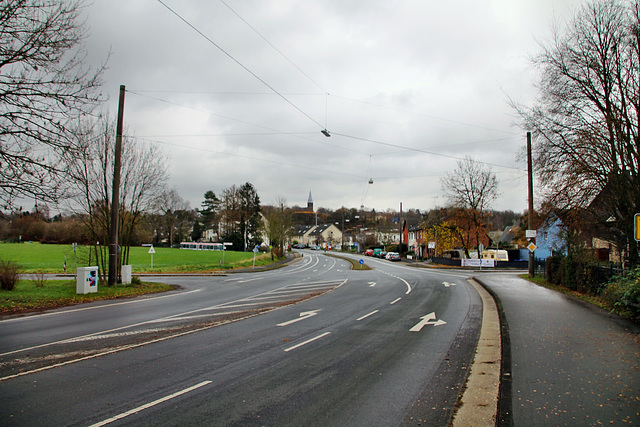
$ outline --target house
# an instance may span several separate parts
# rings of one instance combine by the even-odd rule
[[[326,248],[328,243],[332,247],[334,247],[341,244],[342,238],[342,233],[339,228],[332,224],[323,224],[321,225],[314,226],[308,234],[309,244],[312,244],[324,247]]]
[[[335,246],[340,244],[342,240],[342,233],[339,228],[332,224],[324,224],[322,225],[302,225],[296,227],[292,240],[296,241],[307,246],[311,245],[326,246],[326,243],[331,243],[331,246]]]
[[[558,252],[566,254],[566,248],[565,243],[562,237],[563,225],[561,219],[556,216],[552,216],[549,220],[544,223],[536,232],[536,245],[537,247],[534,253],[535,259],[544,260],[549,257]]]

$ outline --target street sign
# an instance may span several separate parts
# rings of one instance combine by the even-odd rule
[[[536,238],[537,236],[537,230],[526,230],[526,238]]]
[[[533,243],[530,243],[527,247],[528,250],[532,253],[536,250],[537,246]]]
[[[640,214],[635,214],[634,221],[634,231],[635,239],[636,241],[640,241]]]
[[[155,254],[155,250],[153,246],[151,246],[148,252],[148,254]]]

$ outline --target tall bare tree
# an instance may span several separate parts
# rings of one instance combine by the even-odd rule
[[[481,239],[480,234],[487,223],[490,204],[498,197],[498,180],[490,167],[475,161],[471,157],[466,157],[457,163],[457,167],[454,171],[446,173],[441,180],[442,190],[452,206],[459,209],[459,216],[462,220],[460,225],[466,230],[465,247],[467,251],[472,241],[477,247]]]
[[[284,255],[285,245],[291,237],[293,233],[293,225],[291,212],[286,205],[286,200],[283,196],[279,196],[276,201],[276,205],[269,210],[266,216],[267,221],[266,226],[266,233],[272,248],[271,253],[272,260],[274,259],[274,255],[281,258]]]
[[[177,237],[182,238],[186,226],[185,221],[187,221],[188,225],[192,225],[194,215],[186,215],[186,213],[191,211],[189,203],[181,197],[176,189],[172,189],[162,193],[157,200],[155,208],[160,214],[161,223],[167,235],[170,246],[174,243]]]
[[[630,248],[629,259],[636,264],[638,260],[637,246],[633,238],[633,216],[640,208],[640,10],[638,1],[620,0],[597,0],[584,5],[567,25],[554,27],[551,41],[541,46],[542,52],[532,60],[541,72],[538,101],[530,108],[514,105],[522,118],[522,126],[533,133],[535,140],[535,169],[543,188],[544,202],[562,211],[582,212],[581,217],[599,228],[623,249]]]
[[[115,125],[112,120],[103,117],[96,122],[83,122],[82,126],[76,128],[76,137],[78,145],[83,147],[80,156],[68,159],[68,167],[69,190],[74,195],[72,209],[84,213],[87,227],[97,242],[103,241],[102,245],[96,244],[94,250],[101,269],[101,273],[106,273],[108,264],[108,248],[103,244],[109,240],[113,166],[115,143]],[[134,232],[144,212],[151,211],[165,188],[167,177],[167,160],[155,146],[142,143],[131,138],[126,138],[123,142],[122,164],[119,212],[119,236],[118,241],[123,243],[119,258],[119,265],[128,263],[129,247]]]
[[[11,206],[17,198],[26,196],[45,201],[56,201],[61,193],[60,180],[64,172],[62,157],[69,154],[76,155],[81,148],[69,133],[69,123],[91,112],[102,99],[98,91],[104,67],[94,71],[83,65],[86,55],[81,44],[87,32],[79,19],[82,7],[81,0],[5,0],[0,3],[0,203],[6,208]]]

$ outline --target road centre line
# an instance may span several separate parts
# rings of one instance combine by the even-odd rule
[[[372,312],[357,319],[355,320],[359,321],[362,320],[379,312],[379,310],[376,310]]]
[[[400,280],[405,283],[408,289],[405,293],[405,295],[408,295],[412,290],[411,285],[405,280],[404,279],[394,275],[381,270],[380,270],[382,273]]]
[[[46,366],[29,371],[24,371],[4,377],[0,377],[0,382],[3,381],[28,375],[76,363],[87,360],[93,359],[107,355],[124,351],[167,340],[195,333],[215,327],[211,325],[206,325],[204,327],[179,333],[171,336],[167,336],[135,344],[128,345],[121,347],[113,348],[104,352],[98,353],[48,366]]]
[[[167,396],[144,405],[138,407],[101,422],[92,425],[91,427],[100,427],[111,423],[124,418],[165,402],[172,399],[180,396],[212,383],[212,381],[204,381],[200,383],[193,386]]]
[[[326,332],[318,336],[293,346],[283,350],[286,352],[288,352],[312,342],[324,337],[328,335],[332,332]]]
[[[235,308],[253,306],[259,303],[237,304],[244,301],[249,302],[251,297],[247,297],[225,303],[217,304],[212,306],[193,310],[169,316],[158,318],[107,330],[92,333],[79,336],[33,346],[19,349],[3,353],[0,353],[0,356],[4,356],[33,350],[53,345],[66,343],[72,340],[83,339],[97,335],[101,335],[148,324],[166,321],[173,321],[174,318],[179,318],[194,314],[213,310]],[[255,297],[268,295],[274,291],[269,291],[256,295]],[[335,287],[340,287],[348,281],[346,279],[341,283]],[[286,285],[279,289],[284,289],[288,286]],[[194,292],[198,290],[188,292]]]
[[[397,298],[397,299],[391,302],[390,305],[392,305],[401,300],[403,298]]]

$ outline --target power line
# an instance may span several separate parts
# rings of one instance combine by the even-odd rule
[[[365,138],[359,137],[343,134],[336,132],[332,132],[332,135],[342,136],[343,137],[372,143],[390,147],[423,153],[456,160],[464,160],[462,158],[455,156],[438,153],[431,151],[419,149],[411,147],[402,146],[395,144],[388,143]],[[482,161],[478,161],[476,162],[488,165],[498,167],[520,171],[522,169],[515,168],[510,166],[506,166]]]
[[[498,132],[510,134],[515,135],[521,135],[515,132],[509,131],[502,129],[497,129],[475,124],[465,122],[457,120],[449,119],[444,118],[404,109],[377,104],[372,102],[343,96],[332,94],[333,97],[336,97],[377,107],[421,116],[433,119],[460,125],[471,127]]]
[[[321,128],[324,128],[321,124],[308,114],[283,95],[238,60],[207,36],[205,34],[175,11],[161,0],[156,0],[178,18],[195,31],[207,41],[218,49],[233,61],[241,67],[264,85],[271,90],[286,102],[297,110]]]
[[[322,90],[325,94],[328,93],[324,88],[306,73],[299,67],[289,58],[274,45],[268,40],[255,28],[250,24],[223,0],[219,1],[224,4],[224,5],[250,28],[261,38],[270,46],[292,65],[301,73],[315,85]]]
[[[288,135],[292,135],[304,140],[329,146],[345,151],[361,154],[368,154],[363,152],[351,149],[335,144],[328,143],[324,137],[322,142],[313,139],[305,138],[299,135],[307,133],[316,135],[318,132],[285,132],[242,120],[217,114],[207,110],[192,107],[170,101],[164,99],[142,94],[135,91],[126,90],[127,92],[135,95],[171,105],[204,113],[221,118],[239,123],[248,125],[274,132],[275,134]]]
[[[185,145],[166,142],[154,139],[144,138],[138,138],[141,140],[170,146],[190,149],[200,151],[223,155],[242,158],[285,166],[300,168],[307,170],[315,170],[327,174],[342,175],[354,178],[362,179],[363,177],[338,171],[331,171],[307,165],[300,165],[278,161],[272,160],[268,160],[264,158],[260,158],[244,155],[196,147]]]

